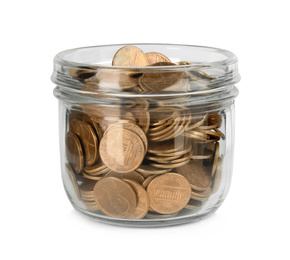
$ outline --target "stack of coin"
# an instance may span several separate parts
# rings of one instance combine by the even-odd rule
[[[199,210],[206,202],[221,186],[223,157],[220,147],[220,143],[225,137],[221,130],[223,121],[222,115],[218,112],[206,112],[194,107],[172,106],[164,100],[156,101],[149,96],[115,99],[105,104],[83,104],[68,110],[66,132],[66,147],[67,169],[68,175],[77,198],[82,201],[87,210],[104,214],[111,217],[137,219],[146,218],[173,217],[184,209],[191,210]],[[109,92],[114,90],[148,93],[160,93],[192,91],[191,82],[209,82],[215,78],[202,71],[203,67],[184,61],[173,63],[165,55],[155,52],[146,53],[134,46],[125,46],[116,53],[112,62],[112,66],[149,66],[156,67],[156,73],[149,73],[112,70],[89,68],[76,68],[70,72],[71,78],[80,80],[91,92],[95,89]],[[159,66],[167,67],[180,65],[192,65],[193,70],[181,71],[161,71]]]
[[[190,161],[192,153],[192,147],[191,143],[186,139],[182,137],[177,138],[161,142],[150,142],[149,145],[148,152],[145,158],[147,163],[155,168],[172,170],[171,169],[180,167],[187,164]]]

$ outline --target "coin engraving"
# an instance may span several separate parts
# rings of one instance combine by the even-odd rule
[[[137,169],[142,162],[145,155],[145,149],[142,141],[140,137],[135,133],[126,129],[118,129],[116,130],[112,130],[107,132],[101,141],[100,146],[100,155],[104,164],[109,168],[114,171],[119,172],[129,172]]]
[[[157,212],[164,214],[172,214],[177,212],[181,210],[188,202],[190,198],[191,192],[191,188],[187,180],[182,176],[178,174],[174,173],[169,173],[157,177],[151,182],[147,188],[147,190],[150,202],[150,207]]]
[[[99,207],[103,213],[109,216],[114,217],[121,218],[125,218],[133,212],[136,207],[137,202],[137,198],[135,192],[131,186],[127,183],[117,178],[109,177],[98,181],[94,188],[94,193],[95,199]]]

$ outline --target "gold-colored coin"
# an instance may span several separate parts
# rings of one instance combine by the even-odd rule
[[[149,142],[148,147],[148,152],[160,155],[161,154],[178,152],[179,151],[184,150],[184,147],[188,147],[188,142],[186,138],[182,136],[181,136],[174,139],[165,141],[163,142]]]
[[[125,218],[132,214],[136,207],[137,203],[137,197],[135,192],[131,186],[124,181],[118,178],[108,177],[109,178],[104,178],[97,183],[94,188],[94,192],[95,200],[103,213],[109,216],[119,218]]]
[[[183,208],[191,210],[197,210],[201,208],[203,204],[203,202],[199,200],[191,199],[190,200],[186,206]]]
[[[218,161],[215,174],[214,173],[214,177],[213,184],[212,193],[215,193],[217,191],[220,186],[222,178],[222,171],[223,161],[223,157],[220,157],[218,160]]]
[[[100,209],[98,205],[95,201],[84,201],[85,206],[88,211],[99,211]]]
[[[137,124],[141,127],[145,134],[147,134],[149,130],[150,122],[150,113],[147,111],[134,111],[133,113],[137,120]]]
[[[94,200],[94,194],[93,189],[94,191],[94,186],[96,185],[97,181],[91,180],[86,179],[83,183],[81,183],[79,187],[81,196],[83,200],[95,201]]]
[[[84,172],[83,171],[83,176],[88,179],[93,180],[100,180],[104,177],[102,176],[96,176],[87,174]]]
[[[65,166],[66,166],[66,170],[67,172],[72,185],[75,193],[78,199],[79,198],[81,197],[80,191],[76,178],[75,174],[70,164],[66,163]]]
[[[88,174],[94,175],[98,174],[102,174],[103,173],[99,173],[103,170],[108,169],[106,165],[99,159],[97,163],[93,165],[89,166],[86,166],[84,169],[84,171]]]
[[[84,159],[83,150],[80,141],[77,136],[77,135],[72,132],[68,132],[66,135],[66,155],[68,163],[72,166],[73,170],[78,174],[83,170],[84,164]]]
[[[74,67],[69,70],[69,73],[71,77],[76,79],[81,80],[89,78],[95,75],[96,72],[94,67],[87,67],[77,66],[79,67]]]
[[[78,136],[84,148],[86,165],[89,166],[93,164],[97,161],[98,157],[98,140],[96,135],[94,131],[90,125],[82,121],[80,121],[74,126],[74,131]]]
[[[178,168],[183,166],[187,164],[188,164],[188,163],[190,159],[190,158],[182,162],[178,163],[174,163],[162,164],[154,163],[150,163],[151,166],[163,169],[169,169]]]
[[[211,172],[211,176],[213,177],[215,173],[217,166],[219,155],[219,148],[220,146],[218,142],[216,144],[215,154],[214,157],[212,170]]]
[[[115,66],[135,66],[133,67],[140,66],[145,66],[149,65],[148,59],[147,58],[144,52],[138,48],[134,46],[124,46],[118,50],[113,58],[112,65]]]
[[[168,173],[157,177],[151,182],[147,188],[147,191],[150,202],[150,207],[154,210],[159,213],[166,214],[172,214],[177,212],[184,208],[188,202],[190,198],[191,194],[191,188],[188,181],[182,176],[178,174],[174,173]]]
[[[212,191],[211,187],[209,186],[208,188],[202,191],[200,191],[192,189],[191,195],[194,196],[203,198],[207,198],[211,195]]]
[[[152,181],[154,179],[155,179],[156,176],[157,178],[157,175],[152,175],[148,177],[147,177],[142,184],[142,185],[146,190],[148,186]]]
[[[139,168],[136,169],[136,171],[142,174],[149,175],[154,175],[167,173],[168,171],[167,169],[163,170],[164,169],[158,169],[149,165],[140,165]]]
[[[169,58],[162,54],[157,52],[149,52],[145,54],[148,60],[150,65],[155,63],[162,62],[171,62]]]
[[[211,150],[205,149],[204,149],[201,154],[196,154],[194,150],[193,153],[191,157],[191,159],[198,160],[209,159],[213,157],[213,152]]]
[[[177,216],[178,212],[177,212],[173,214],[160,214],[156,212],[150,212],[152,213],[147,213],[146,218],[151,219],[166,219],[171,218]]]
[[[188,72],[190,73],[192,78],[196,80],[199,80],[210,81],[216,78],[212,76],[211,76],[204,72],[200,70],[195,70]]]
[[[183,72],[178,72],[166,71],[165,70],[158,72],[151,72],[153,73],[148,72],[144,73],[142,77],[140,78],[139,83],[143,89],[147,90],[156,91],[165,91],[163,90],[170,91],[180,90],[187,84],[188,80],[185,73]],[[151,66],[175,66],[175,64],[170,62],[157,62],[159,63],[151,64]]]
[[[146,152],[148,148],[148,143],[147,138],[144,132],[140,127],[133,123],[121,121],[118,121],[120,122],[114,124],[110,126],[107,130],[108,131],[119,129],[126,129],[134,132],[142,139],[145,149]]]
[[[191,160],[189,163],[177,169],[177,172],[186,178],[190,184],[191,187],[195,190],[202,191],[207,189],[211,184],[211,178],[209,174],[207,173],[206,169],[202,164],[200,161]]]
[[[125,179],[126,182],[130,185],[131,185],[135,192],[137,196],[137,204],[135,209],[128,217],[128,218],[133,219],[140,219],[144,217],[147,213],[149,208],[149,199],[146,190],[138,183],[134,181],[129,179]]]
[[[120,90],[131,89],[137,86],[138,86],[138,79],[131,77],[128,73],[110,70],[111,71],[105,70],[99,70],[96,76],[98,80],[98,85],[99,89],[104,90]]]
[[[101,158],[104,164],[113,171],[123,173],[132,171],[138,168],[141,164],[144,158],[145,154],[145,150],[143,142],[139,136],[135,132],[125,129],[117,129],[115,130],[107,131],[101,141],[99,149]]]
[[[122,173],[111,171],[104,176],[106,177],[113,177],[123,179],[129,179],[134,181],[140,184],[142,184],[144,181],[144,177],[140,174],[135,171],[128,172],[126,173]]]

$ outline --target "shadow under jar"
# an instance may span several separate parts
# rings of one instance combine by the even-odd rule
[[[228,192],[231,180],[233,161],[234,133],[234,100],[239,90],[233,85],[240,80],[235,55],[229,51],[213,48],[197,46],[164,44],[134,44],[130,45],[118,45],[98,46],[74,49],[61,52],[55,57],[52,80],[57,86],[53,91],[59,102],[61,172],[65,190],[72,205],[79,211],[100,221],[116,225],[146,227],[175,225],[199,220],[215,212],[224,200]]]

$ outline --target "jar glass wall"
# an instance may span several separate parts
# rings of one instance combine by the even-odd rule
[[[65,51],[56,56],[52,79],[57,85],[53,93],[59,100],[61,172],[65,190],[72,205],[78,210],[85,214],[104,222],[121,225],[138,226],[164,226],[184,223],[198,220],[212,213],[221,205],[229,190],[232,172],[234,137],[234,99],[239,93],[234,85],[239,79],[236,57],[230,52],[212,48],[192,46],[155,44],[134,44],[120,49],[123,45],[99,46]],[[146,64],[141,66],[129,64],[130,59]]]

